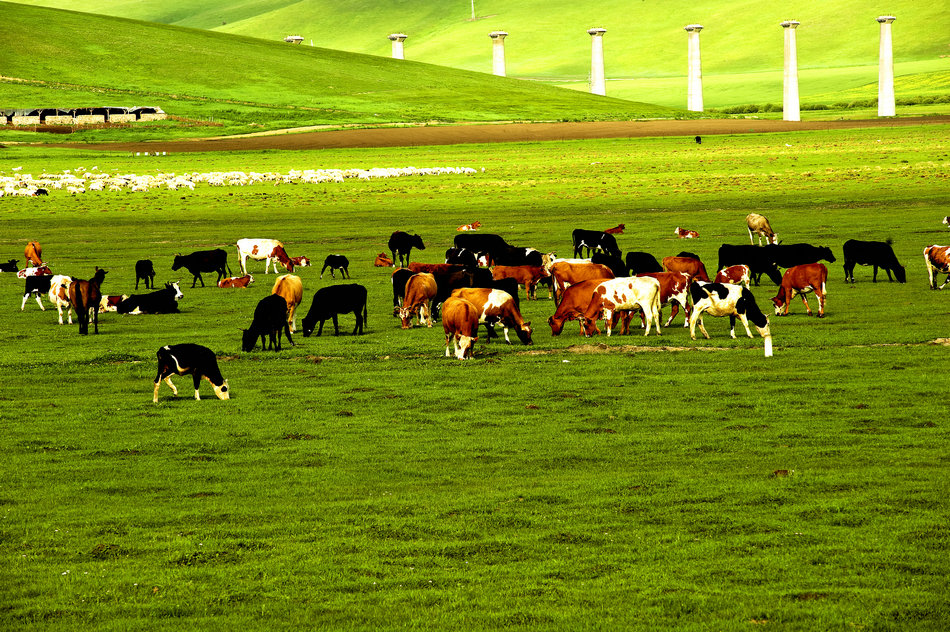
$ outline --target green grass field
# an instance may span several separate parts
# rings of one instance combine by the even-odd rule
[[[101,318],[99,336],[82,337],[31,301],[19,312],[23,281],[0,274],[7,321],[0,333],[0,440],[5,456],[0,489],[0,627],[11,629],[504,629],[941,630],[950,625],[947,555],[948,472],[946,411],[936,370],[946,360],[950,294],[928,290],[921,252],[925,245],[947,242],[948,174],[947,125],[912,128],[708,137],[701,146],[681,138],[371,150],[173,155],[147,158],[40,147],[9,147],[0,152],[0,176],[80,168],[133,173],[393,166],[469,166],[477,175],[324,184],[70,195],[55,191],[49,198],[0,198],[0,260],[20,258],[26,241],[39,240],[54,271],[88,278],[96,265],[108,268],[105,293],[130,293],[137,258],[154,260],[159,283],[179,278],[169,270],[174,253],[224,246],[235,269],[233,242],[242,237],[279,237],[292,255],[347,254],[354,280],[370,290],[367,334],[302,338],[281,352],[240,353],[239,332],[274,279],[252,263],[255,284],[243,291],[185,287],[180,315]],[[580,338],[572,325],[556,338],[546,328],[552,301],[521,302],[536,331],[532,347],[478,343],[474,361],[445,359],[441,329],[401,331],[391,312],[389,270],[370,266],[394,229],[419,232],[428,246],[412,259],[439,262],[460,224],[477,220],[512,243],[570,255],[570,230],[627,224],[619,246],[663,256],[692,249],[714,269],[718,245],[746,241],[744,217],[750,210],[766,214],[784,241],[829,245],[838,255],[846,238],[888,239],[907,268],[908,283],[870,282],[871,270],[859,267],[854,286],[844,283],[840,260],[830,267],[827,319],[808,318],[798,301],[787,318],[772,318],[776,357],[763,358],[761,338],[729,340],[727,320],[707,318],[711,339],[693,342],[679,325],[652,336]],[[176,379],[182,397],[151,401],[157,347],[188,340],[213,348],[234,398],[193,400],[188,379]],[[305,313],[314,290],[334,282],[304,268]],[[700,239],[686,242],[672,237],[676,225],[700,231]],[[753,291],[764,308],[776,289],[767,282]]]

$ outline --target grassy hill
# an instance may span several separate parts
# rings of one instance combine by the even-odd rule
[[[491,71],[490,30],[503,29],[510,33],[506,46],[509,77],[540,78],[586,91],[590,49],[589,26],[604,26],[608,31],[604,39],[609,95],[682,107],[685,102],[686,37],[682,26],[701,22],[706,101],[709,107],[781,99],[782,19],[799,19],[798,45],[802,98],[835,100],[840,93],[857,91],[863,98],[876,96],[878,28],[874,18],[883,13],[899,17],[893,26],[898,96],[950,92],[950,52],[946,39],[935,35],[934,27],[945,19],[946,7],[942,2],[842,0],[833,3],[793,0],[764,4],[747,0],[700,0],[674,10],[663,0],[603,0],[595,4],[524,0],[514,3],[497,0],[475,0],[476,20],[471,21],[471,2],[435,0],[422,4],[405,0],[336,2],[328,0],[226,2],[222,0],[155,0],[108,2],[104,0],[40,0],[29,4],[44,4],[275,40],[297,33],[320,47],[386,56],[390,49],[387,33],[407,32],[406,55],[410,59],[481,72]]]

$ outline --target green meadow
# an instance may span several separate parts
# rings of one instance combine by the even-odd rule
[[[136,259],[153,259],[159,284],[180,278],[169,269],[175,253],[222,246],[236,270],[235,240],[271,236],[318,265],[329,252],[349,256],[353,281],[369,288],[369,320],[365,335],[352,337],[353,316],[341,317],[341,336],[301,337],[281,352],[240,352],[240,331],[274,281],[252,262],[255,283],[245,291],[195,287],[184,277],[180,315],[101,316],[99,334],[84,337],[30,300],[20,312],[23,281],[0,274],[6,318],[0,333],[0,567],[0,628],[48,630],[340,629],[941,630],[950,626],[948,571],[948,428],[939,370],[947,355],[950,290],[930,291],[921,255],[924,245],[947,242],[942,219],[949,207],[947,125],[787,134],[636,139],[426,148],[133,156],[37,146],[11,146],[0,151],[0,176],[82,169],[126,173],[430,166],[472,166],[476,175],[221,188],[0,198],[0,260],[20,258],[27,240],[39,240],[53,271],[88,278],[96,265],[108,269],[104,293],[132,293]],[[706,318],[711,339],[691,341],[679,318],[659,336],[580,337],[572,324],[554,338],[545,323],[554,308],[549,299],[521,303],[534,328],[533,346],[477,343],[472,361],[446,359],[440,326],[403,331],[391,313],[390,270],[371,266],[393,229],[420,233],[427,245],[412,260],[440,262],[459,225],[477,220],[512,243],[570,256],[570,230],[627,224],[619,246],[661,257],[691,249],[713,270],[719,244],[746,242],[745,216],[750,210],[765,214],[784,241],[830,245],[827,318],[807,317],[797,298],[788,317],[771,317],[776,356],[764,359],[761,339],[729,339],[727,319]],[[183,341],[212,347],[233,394],[219,402],[205,384],[195,402],[189,378],[176,378],[180,398],[162,386],[158,405],[151,402],[157,348]],[[843,282],[841,245],[847,238],[891,240],[909,281],[898,285],[859,267],[854,285]],[[302,318],[316,289],[335,282],[314,267],[299,270],[305,290]],[[765,310],[776,289],[767,281],[752,291]],[[698,240],[675,240],[677,225],[699,231]]]

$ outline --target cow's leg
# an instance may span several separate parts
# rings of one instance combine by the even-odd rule
[[[747,227],[750,239],[750,244],[755,245],[755,242],[753,234],[751,227]],[[760,246],[761,244],[761,236],[760,238]]]
[[[889,282],[893,282],[893,279],[891,275],[891,269],[889,268],[883,268],[886,272],[887,273]]]
[[[603,309],[603,317],[605,322],[606,334],[607,338],[611,336],[613,323],[613,317],[614,313],[613,310],[607,309]]]
[[[290,330],[289,325],[285,323],[285,334],[288,340],[288,342],[292,347],[296,345],[295,344],[292,339]]]
[[[738,316],[746,331],[749,338],[754,338],[748,325],[748,319],[744,313],[740,313]],[[733,329],[732,336],[734,338],[736,337],[734,332],[735,322],[735,316],[731,316]]]
[[[25,303],[26,303],[30,294],[31,293],[27,292],[23,296],[21,304],[21,311],[24,311],[25,307]]]
[[[197,371],[192,374],[193,378],[193,382],[195,391],[195,399],[200,401],[199,391],[199,387],[201,379],[201,377]]]
[[[873,269],[872,282],[876,282],[876,278],[878,270],[878,266],[877,265],[873,265]]]
[[[98,335],[98,313],[99,311],[98,306],[98,302],[95,307],[91,309],[94,326],[94,333]]]
[[[137,274],[136,278],[136,282],[135,289],[137,290],[139,286],[140,277]],[[147,279],[146,282],[147,284]],[[147,285],[146,286],[147,288]]]
[[[818,318],[824,318],[824,308],[826,296],[823,290],[816,288],[815,293],[818,303],[819,312],[818,314]]]
[[[813,315],[809,304],[807,300],[806,292],[802,292],[800,295],[801,298],[805,307],[807,315],[809,315],[809,316]]]
[[[178,396],[178,391],[176,387],[174,385],[171,380],[171,373],[168,374],[168,375],[164,377],[164,380],[166,384],[170,387],[172,391],[174,396]]]
[[[446,334],[445,343],[446,346],[445,351],[445,357],[450,357],[450,345],[453,349],[455,348],[454,341],[455,336],[453,332]]]
[[[695,305],[689,321],[691,339],[696,340],[695,331],[695,327],[698,323],[701,332],[706,339],[709,339],[709,335],[705,328],[702,316],[702,312],[695,310]]]
[[[674,318],[678,313],[679,309],[679,303],[675,301],[671,301],[671,313],[669,319],[665,322],[664,326],[669,327],[672,322]],[[661,314],[659,316],[661,319]]]
[[[334,327],[335,332],[334,335],[337,336],[339,335],[338,320],[338,314],[334,313],[332,316]]]

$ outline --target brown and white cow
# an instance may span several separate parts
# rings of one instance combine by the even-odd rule
[[[820,263],[811,263],[792,267],[786,270],[776,296],[772,298],[775,308],[775,315],[788,315],[791,300],[797,293],[801,296],[808,315],[813,315],[807,300],[806,294],[813,291],[817,299],[819,308],[818,318],[823,318],[826,298],[826,284],[828,272],[826,266]]]
[[[580,320],[580,334],[584,336],[584,314],[592,299],[595,288],[602,283],[605,279],[596,279],[577,283],[565,289],[555,312],[548,320],[553,336],[558,336],[562,332],[564,323],[570,320]],[[595,333],[600,333],[598,328]]]
[[[747,226],[750,238],[750,243],[755,244],[754,235],[758,235],[758,245],[762,246],[762,238],[765,237],[767,244],[778,244],[778,239],[777,234],[773,231],[767,218],[757,213],[749,213],[746,218]]]
[[[428,328],[433,326],[432,305],[438,291],[436,280],[433,274],[424,272],[413,274],[406,283],[405,293],[402,307],[398,308],[402,329],[408,329],[412,327],[411,320],[414,313],[417,317],[417,321],[420,326],[425,322]]]
[[[731,266],[725,267],[718,271],[714,281],[716,283],[726,283],[744,285],[748,290],[751,280],[751,269],[745,265],[740,264]]]
[[[305,256],[298,256],[296,257],[291,257],[290,259],[293,264],[295,268],[298,267],[311,267],[311,262],[309,258]]]
[[[457,229],[458,232],[462,232],[475,231],[482,226],[481,222],[477,221],[472,223],[459,226]]]
[[[930,287],[931,289],[943,289],[950,281],[950,246],[931,245],[924,248],[923,255],[928,272]],[[936,285],[936,274],[948,274],[947,278],[939,288]]]
[[[604,232],[610,234],[623,234],[626,225],[622,223],[617,226],[613,228],[606,229]]]
[[[21,279],[36,276],[42,276],[53,275],[51,270],[45,263],[38,266],[25,268],[17,271],[17,277]]]
[[[287,321],[290,332],[296,332],[295,319],[295,310],[302,300],[302,282],[299,276],[290,274],[286,274],[277,278],[272,289],[272,295],[279,295],[285,299],[287,306]]]
[[[240,239],[236,243],[242,274],[247,274],[246,263],[248,258],[259,261],[266,260],[265,267],[265,275],[273,263],[274,273],[277,273],[277,261],[289,272],[294,272],[294,264],[287,254],[282,243],[278,240],[268,239]]]
[[[588,262],[575,263],[568,261],[556,261],[550,267],[550,273],[553,280],[555,296],[555,303],[559,303],[561,295],[568,286],[584,281],[598,279],[604,280],[616,278],[614,273],[605,265]]]
[[[474,344],[478,339],[479,314],[477,308],[470,302],[462,298],[450,297],[442,305],[442,321],[446,339],[445,357],[450,357],[450,345],[456,358],[462,360],[473,357],[474,351]]]
[[[676,257],[663,257],[662,264],[665,270],[672,272],[683,273],[689,275],[690,281],[697,280],[708,282],[709,278],[703,263],[698,258],[674,256]]]
[[[450,296],[465,299],[474,305],[479,315],[479,322],[485,324],[488,335],[486,342],[490,341],[492,337],[496,337],[493,327],[496,322],[501,324],[503,328],[506,342],[511,344],[508,334],[508,329],[513,329],[521,342],[525,344],[532,344],[532,330],[529,322],[524,320],[512,296],[503,290],[487,288],[460,288],[453,291]]]
[[[69,286],[72,281],[71,277],[67,275],[54,275],[51,280],[48,296],[50,302],[57,308],[59,317],[59,324],[63,326],[63,309],[66,310],[67,317],[69,325],[73,324],[72,317],[72,304],[69,297]]]
[[[657,336],[661,334],[659,319],[660,309],[660,283],[657,279],[649,277],[623,277],[604,281],[596,287],[584,315],[585,321],[585,335],[592,336],[596,329],[596,320],[602,317],[605,321],[607,336],[611,336],[614,312],[639,308],[644,312],[646,324],[645,335],[649,336],[651,324],[655,324]]]
[[[247,288],[254,280],[251,274],[247,274],[241,277],[228,277],[220,280],[217,284],[219,288]]]
[[[25,254],[27,267],[40,266],[42,265],[42,248],[38,241],[30,241],[25,248],[24,254]]]
[[[688,322],[691,311],[691,307],[688,300],[689,294],[690,277],[686,273],[668,272],[642,273],[635,276],[642,277],[650,277],[656,279],[660,284],[660,306],[672,303],[670,318],[664,323],[664,327],[669,327],[681,306],[684,311],[684,327],[688,327]],[[641,319],[645,328],[645,316],[641,311]]]
[[[517,266],[502,266],[498,265],[491,269],[493,280],[500,280],[510,278],[515,279],[519,285],[524,284],[527,300],[536,299],[536,286],[542,279],[551,276],[540,266],[529,266],[525,265]]]
[[[674,233],[678,238],[683,239],[687,239],[698,238],[699,235],[697,231],[683,228],[677,226]]]
[[[393,267],[393,261],[389,256],[384,253],[379,253],[376,257],[373,264],[374,267]]]
[[[116,312],[119,303],[129,298],[129,295],[102,295],[100,302],[99,310],[101,313],[108,312]]]

